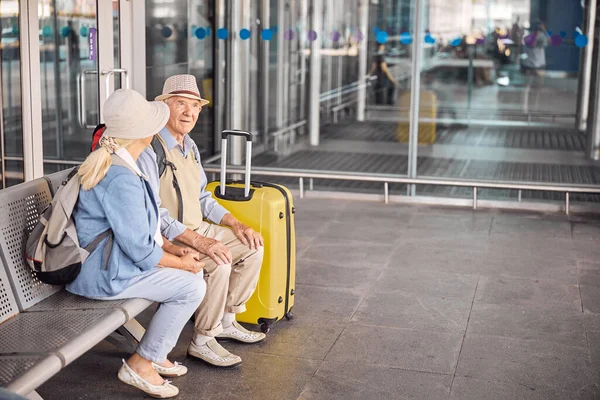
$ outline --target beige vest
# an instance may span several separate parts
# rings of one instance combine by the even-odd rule
[[[166,145],[160,135],[157,135],[165,150],[167,160],[175,165],[176,171],[167,166],[164,173],[160,178],[160,187],[159,194],[161,201],[161,206],[167,209],[172,218],[177,219],[179,207],[176,191],[173,185],[173,174],[175,173],[182,195],[183,211],[183,224],[194,231],[199,227],[203,220],[202,211],[200,201],[201,177],[200,166],[195,157],[194,151],[189,151],[187,157],[184,156],[178,146],[174,147],[170,152],[167,152]]]

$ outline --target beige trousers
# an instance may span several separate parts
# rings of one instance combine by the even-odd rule
[[[197,334],[214,337],[223,331],[221,323],[224,312],[233,313],[240,313],[246,310],[245,304],[256,288],[263,259],[263,248],[252,250],[238,239],[230,229],[217,225],[203,222],[196,232],[203,236],[220,241],[229,248],[233,260],[232,264],[218,265],[209,257],[205,257],[202,261],[206,264],[204,268],[204,278],[206,282],[206,294],[195,315],[195,330]]]

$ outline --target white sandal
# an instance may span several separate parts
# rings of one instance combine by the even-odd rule
[[[127,364],[125,360],[122,360],[123,364],[118,373],[118,379],[124,383],[138,388],[152,397],[161,399],[174,397],[178,395],[179,389],[172,385],[170,381],[165,380],[162,385],[153,385],[142,378]]]
[[[180,377],[187,374],[188,370],[185,366],[176,361],[175,361],[173,367],[164,367],[153,362],[152,365],[155,370],[162,376],[174,378],[175,377]]]

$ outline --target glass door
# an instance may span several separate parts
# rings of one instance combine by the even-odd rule
[[[40,0],[38,10],[39,26],[41,95],[42,105],[42,130],[45,174],[56,171],[81,162],[89,153],[93,129],[100,121],[100,106],[114,87],[112,77],[119,68],[119,1],[59,0]],[[115,87],[120,87],[119,79]]]

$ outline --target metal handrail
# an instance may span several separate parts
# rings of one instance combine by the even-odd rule
[[[442,178],[411,178],[404,176],[389,174],[374,174],[343,172],[330,172],[314,170],[297,170],[265,167],[253,168],[253,175],[273,176],[299,178],[300,198],[304,198],[304,179],[347,180],[369,182],[379,182],[384,184],[384,197],[385,203],[389,203],[389,183],[395,183],[411,185],[425,185],[467,187],[473,188],[473,209],[477,209],[477,195],[478,189],[499,189],[518,190],[521,199],[521,190],[565,192],[565,213],[569,215],[570,205],[570,193],[577,193],[600,194],[600,185],[583,185],[539,183],[512,181],[495,181]],[[215,165],[204,165],[205,172],[216,173],[220,171],[220,167]],[[233,167],[228,172],[235,174],[243,173],[245,169]]]
[[[576,113],[559,112],[537,111],[530,111],[494,109],[474,108],[466,109],[468,108],[460,108],[456,110],[460,112],[483,113],[488,113],[492,112],[507,115],[525,115],[553,117],[559,117],[563,118],[570,117],[575,117]],[[410,107],[393,106],[367,105],[366,107],[367,111],[395,111],[402,110],[406,111]],[[438,109],[444,109],[447,107],[439,106]],[[425,110],[425,107],[421,107],[420,110]]]
[[[364,80],[359,80],[351,83],[331,90],[320,94],[320,103],[327,101],[342,95],[358,91],[364,87],[370,85],[372,81],[376,80],[378,78],[375,76],[365,76]]]
[[[303,126],[307,124],[307,120],[302,120],[286,127],[280,129],[270,134],[270,136],[275,137],[279,136],[285,133],[294,129],[296,129]]]

